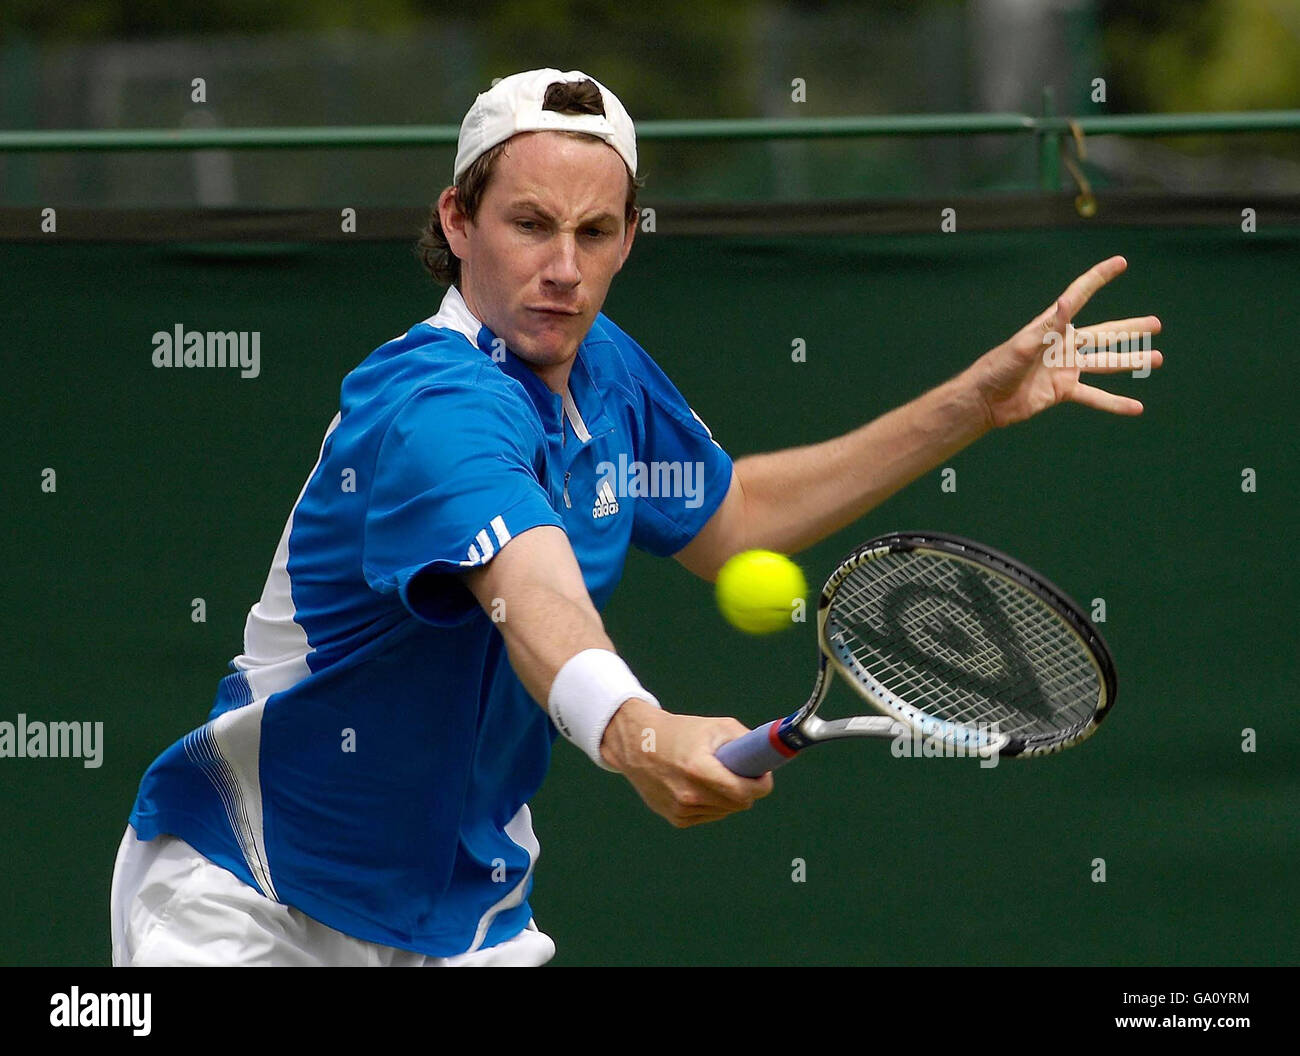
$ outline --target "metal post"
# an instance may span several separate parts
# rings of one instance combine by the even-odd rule
[[[1045,119],[1037,128],[1039,185],[1041,190],[1053,192],[1060,190],[1060,133],[1051,126]],[[1042,93],[1042,118],[1048,119],[1055,118],[1054,95],[1052,86],[1044,86]]]

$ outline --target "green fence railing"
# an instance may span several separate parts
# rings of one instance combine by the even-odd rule
[[[981,135],[1027,135],[1039,139],[1039,184],[1045,189],[1059,189],[1058,150],[1065,139],[1075,135],[1161,136],[1300,131],[1300,110],[1174,114],[1055,116],[1046,97],[1043,116],[1016,113],[903,115],[785,119],[673,120],[638,122],[636,131],[640,140],[762,140],[906,136]],[[456,125],[402,126],[89,130],[0,131],[0,152],[336,149],[454,146],[460,130]]]

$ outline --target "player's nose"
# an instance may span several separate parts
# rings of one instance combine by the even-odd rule
[[[581,274],[578,266],[576,238],[573,234],[565,233],[552,240],[550,253],[543,271],[542,277],[545,282],[564,288],[572,288],[581,281]]]

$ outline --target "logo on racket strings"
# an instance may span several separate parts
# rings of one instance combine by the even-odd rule
[[[856,651],[841,637],[844,633],[867,645],[874,656],[886,658],[891,669],[907,669],[912,676],[944,691],[945,696],[976,694],[991,702],[1004,702],[1029,717],[1048,721],[1055,713],[1004,606],[975,568],[963,562],[940,560],[942,582],[936,582],[934,559],[912,558],[900,567],[903,575],[890,574],[862,591],[853,591],[854,603],[848,611],[831,613],[842,646],[850,656]]]

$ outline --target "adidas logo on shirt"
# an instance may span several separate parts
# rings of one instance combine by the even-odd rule
[[[592,512],[593,519],[599,519],[616,514],[619,510],[619,505],[612,487],[608,481],[602,481],[598,488]]]

